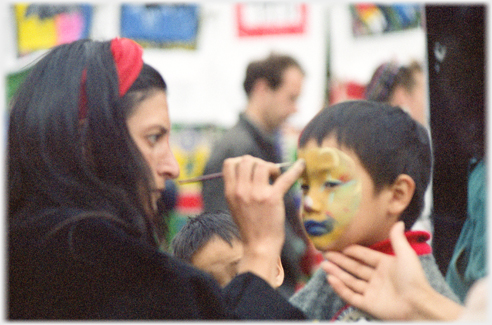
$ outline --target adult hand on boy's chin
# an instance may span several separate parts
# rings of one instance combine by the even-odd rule
[[[304,161],[298,161],[287,171],[280,175],[280,169],[276,165],[251,156],[243,156],[235,158],[225,159],[223,167],[223,176],[225,184],[225,194],[231,214],[240,230],[241,237],[243,244],[244,254],[238,267],[238,273],[251,272],[261,277],[274,286],[278,271],[277,264],[285,238],[285,211],[283,197],[288,190],[300,176],[304,169]],[[270,185],[270,178],[275,178],[274,182]]]
[[[380,319],[387,320],[456,320],[462,311],[461,306],[436,292],[428,283],[423,269],[417,255],[408,242],[404,234],[404,226],[403,222],[397,222],[390,231],[390,239],[396,256],[388,255],[362,246],[356,245],[348,247],[341,252],[329,252],[324,255],[329,260],[322,263],[321,267],[328,273],[327,280],[340,297],[350,304]]]

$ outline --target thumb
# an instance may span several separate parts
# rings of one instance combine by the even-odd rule
[[[274,187],[283,193],[286,193],[289,189],[301,175],[305,168],[305,159],[298,159],[287,171],[278,177],[273,185]]]
[[[398,221],[390,230],[390,239],[395,255],[399,256],[403,255],[405,256],[408,254],[415,254],[407,239],[404,234],[404,224],[402,221]]]

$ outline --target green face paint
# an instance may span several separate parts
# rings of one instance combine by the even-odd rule
[[[338,149],[332,148],[317,147],[298,150],[298,157],[306,160],[306,168],[300,180],[301,186],[303,191],[301,213],[306,232],[316,248],[323,251],[331,243],[335,241],[342,235],[357,211],[361,200],[362,192],[362,184],[355,171],[355,162],[347,155]]]

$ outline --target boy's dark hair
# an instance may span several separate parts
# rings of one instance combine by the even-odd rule
[[[347,101],[326,108],[319,112],[308,124],[304,129],[299,140],[299,147],[303,148],[310,139],[315,139],[319,146],[326,137],[334,136],[340,146],[353,150],[372,179],[377,193],[387,186],[392,184],[400,174],[408,174],[415,182],[415,192],[410,203],[400,217],[400,220],[404,221],[406,229],[410,229],[422,211],[424,204],[424,195],[430,179],[432,164],[430,141],[427,130],[400,108],[381,103],[362,100],[356,101]]]
[[[282,83],[283,72],[290,67],[297,67],[304,75],[304,72],[299,63],[293,58],[287,55],[271,54],[265,59],[251,62],[247,67],[245,80],[244,80],[243,86],[248,98],[254,85],[258,79],[265,79],[268,83],[269,87],[274,90],[278,88]]]
[[[217,211],[212,213],[203,213],[193,217],[188,217],[187,222],[174,237],[171,243],[171,248],[174,256],[191,263],[192,256],[214,236],[218,236],[232,246],[232,242],[234,239],[241,240],[238,228],[232,219],[230,215],[224,212]]]

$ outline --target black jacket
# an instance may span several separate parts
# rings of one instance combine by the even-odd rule
[[[226,319],[303,319],[304,315],[285,300],[262,279],[250,273],[237,276],[223,291],[212,277],[172,257],[126,231],[111,220],[94,218],[79,220],[61,228],[56,232],[49,234],[53,227],[78,212],[65,209],[50,213],[40,218],[9,226],[9,278],[8,299],[10,319]]]

